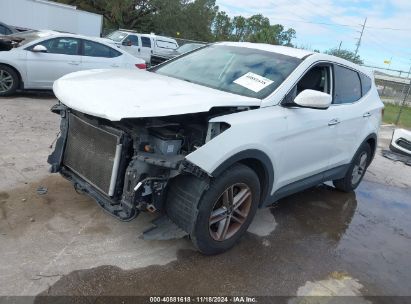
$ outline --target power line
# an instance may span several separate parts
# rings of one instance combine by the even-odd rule
[[[359,25],[355,25],[338,23],[320,22],[311,21],[305,20],[293,19],[289,18],[277,17],[274,19],[286,20],[296,22],[314,24],[322,25],[335,26],[346,27],[357,28],[361,26]],[[398,28],[382,27],[366,26],[367,29],[378,30],[384,30],[403,31],[411,31],[411,28]]]

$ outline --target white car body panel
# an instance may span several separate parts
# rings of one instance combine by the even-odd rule
[[[55,82],[53,89],[55,94],[66,106],[87,114],[104,118],[114,121],[118,121],[125,118],[148,117],[154,117],[204,112],[209,111],[212,107],[231,106],[260,106],[261,100],[237,95],[220,91],[177,79],[145,71],[133,70],[92,70],[69,74]]]
[[[42,31],[43,37],[17,48],[8,51],[0,52],[0,64],[6,64],[15,68],[20,74],[24,84],[24,89],[51,89],[53,85],[54,81],[67,74],[79,71],[94,69],[109,69],[120,68],[137,70],[136,64],[144,64],[145,62],[119,49],[113,45],[100,38],[94,38],[70,34],[66,34],[50,31]],[[38,53],[27,50],[26,49],[43,41],[55,38],[74,38],[92,41],[111,47],[121,53],[119,57],[110,58],[48,53]]]

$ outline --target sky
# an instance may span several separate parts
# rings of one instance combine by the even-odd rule
[[[366,65],[389,68],[409,72],[411,64],[411,0],[217,0],[216,4],[230,16],[242,15],[246,17],[256,14],[262,14],[270,19],[272,24],[283,24],[286,28],[293,27],[297,33],[297,38],[293,40],[293,44],[323,51],[337,46],[342,42],[342,48],[354,51],[365,19],[367,17],[367,21],[359,50],[359,54]],[[384,60],[391,60],[391,64],[385,64]]]

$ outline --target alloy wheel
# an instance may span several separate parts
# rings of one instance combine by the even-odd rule
[[[209,231],[212,238],[217,241],[224,241],[230,238],[238,232],[247,219],[252,205],[252,193],[250,188],[244,183],[236,183],[225,190],[220,196],[215,203],[209,219]]]
[[[0,70],[0,93],[5,93],[12,89],[14,83],[12,75],[8,73],[8,72],[4,70]]]

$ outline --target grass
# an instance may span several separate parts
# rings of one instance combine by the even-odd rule
[[[400,106],[392,104],[386,103],[385,102],[385,107],[383,119],[383,122],[389,124],[394,124],[396,120],[398,113],[400,109]],[[399,126],[404,128],[411,129],[411,107],[404,107],[401,116],[399,123]]]

